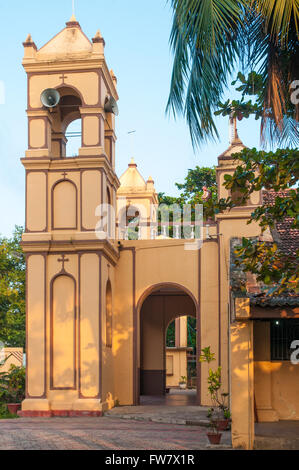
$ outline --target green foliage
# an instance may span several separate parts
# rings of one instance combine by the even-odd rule
[[[6,405],[2,404],[0,404],[0,420],[14,419],[18,419],[18,416],[16,415],[12,415],[8,410]]]
[[[22,227],[16,227],[13,237],[9,239],[4,237],[0,238],[0,339],[6,346],[15,347],[25,347],[25,258],[20,245],[22,233]]]
[[[216,173],[216,167],[202,167],[196,166],[195,169],[189,169],[186,177],[183,183],[176,183],[177,188],[182,192],[178,198],[166,196],[165,193],[159,193],[159,204],[164,204],[168,207],[177,203],[182,209],[184,204],[191,204],[191,220],[194,221],[195,215],[195,204],[203,204],[204,218],[212,217],[214,216],[214,212],[213,208],[218,196],[217,190]],[[211,198],[207,201],[203,200],[203,193],[204,195],[203,187],[206,187],[211,193]],[[173,221],[173,213],[170,213],[170,221]],[[170,230],[170,237],[172,233],[172,227]],[[159,213],[159,221],[161,217]]]
[[[175,321],[171,322],[167,330],[166,339],[166,347],[174,347],[175,345]]]
[[[8,372],[0,373],[0,403],[21,403],[25,398],[25,367],[17,367],[13,364]]]
[[[206,363],[210,364],[211,362],[216,360],[215,357],[215,353],[213,353],[211,352],[211,348],[210,346],[202,349],[200,357],[199,356],[199,361],[202,363],[206,362]]]
[[[279,250],[279,245],[275,241],[276,225],[287,218],[293,219],[292,228],[299,229],[299,190],[297,185],[299,173],[299,151],[295,149],[280,149],[275,152],[258,151],[254,149],[244,149],[240,154],[235,154],[234,158],[238,161],[238,165],[233,175],[226,175],[224,187],[239,194],[239,198],[235,201],[229,198],[214,205],[214,209],[219,211],[243,204],[247,201],[251,194],[264,188],[268,190],[280,191],[288,190],[287,197],[282,197],[277,194],[273,205],[264,204],[254,210],[248,223],[257,222],[264,232],[269,227],[273,233],[274,243],[259,242],[256,240],[243,238],[241,246],[236,249],[237,258],[236,265],[240,267],[246,272],[257,274],[257,280],[268,286],[268,295],[279,294],[286,292],[299,292],[299,267],[298,263],[299,249],[295,255]]]
[[[235,102],[235,107],[245,117],[253,111],[257,118],[261,116],[261,136],[270,143],[298,142],[298,132],[296,128],[299,112],[299,107],[291,102],[290,97],[291,83],[298,79],[297,67],[299,50],[298,44],[299,9],[297,0],[238,0],[170,0],[174,13],[173,24],[170,41],[174,56],[174,62],[169,99],[167,109],[175,115],[180,114],[185,117],[189,127],[193,145],[199,145],[209,139],[216,140],[219,136],[214,116],[228,86],[228,80],[237,66],[244,72],[251,71],[247,80],[241,72],[237,77],[241,84],[238,90],[245,95],[257,95],[256,102]],[[228,110],[222,109],[227,115]]]
[[[187,377],[185,376],[181,376],[180,381],[180,382],[178,383],[183,384],[187,383]]]
[[[181,191],[181,200],[185,203],[196,203],[200,204],[203,203],[202,197],[203,195],[203,187],[207,187],[212,193],[214,199],[217,199],[217,190],[216,175],[216,171],[215,167],[202,167],[196,166],[195,169],[189,169],[186,177],[184,183],[176,183],[176,187]]]
[[[220,418],[220,414],[225,415],[224,413],[228,414],[229,410],[227,403],[227,401],[229,394],[227,393],[221,393],[222,381],[222,369],[220,366],[215,370],[209,368],[208,373],[208,377],[207,381],[208,385],[208,390],[213,406],[213,407],[208,410],[208,416],[210,420],[210,427],[217,431],[217,422]],[[201,349],[201,354],[199,360],[201,363],[205,363],[209,364],[215,360],[215,353],[211,353],[211,346]]]

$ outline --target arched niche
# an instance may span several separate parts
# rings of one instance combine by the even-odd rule
[[[51,389],[56,389],[67,390],[76,388],[76,282],[72,276],[66,274],[62,274],[57,276],[52,280],[50,292],[51,298],[51,335],[50,333],[51,342],[50,346],[51,350]]]
[[[52,190],[52,230],[58,230],[77,229],[77,189],[75,184],[69,180],[61,180],[55,184]]]

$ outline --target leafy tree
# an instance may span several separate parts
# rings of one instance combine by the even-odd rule
[[[184,204],[191,204],[191,216],[194,221],[194,210],[195,204],[203,204],[204,208],[204,217],[206,218],[214,215],[213,209],[214,204],[217,200],[217,194],[216,171],[215,167],[202,167],[196,166],[195,169],[189,169],[184,181],[184,183],[175,183],[176,187],[181,191],[182,191],[179,197],[171,197],[164,194],[166,193],[159,193],[159,204],[164,204],[167,206],[178,204],[182,209]],[[203,198],[204,194],[203,188],[205,187],[210,191],[211,195],[210,199],[208,201]],[[173,221],[173,215],[170,211],[170,221]]]
[[[25,347],[25,258],[20,245],[22,233],[22,227],[16,227],[13,237],[9,239],[4,237],[0,238],[0,339],[6,346],[15,347]]]
[[[299,142],[295,124],[299,117],[299,104],[291,101],[291,94],[296,80],[298,80],[297,65],[299,61],[298,35],[299,21],[299,9],[298,0],[171,0],[174,16],[171,37],[171,44],[174,55],[174,61],[169,100],[167,109],[184,116],[188,123],[193,144],[200,144],[209,139],[215,139],[219,137],[215,122],[214,115],[228,85],[228,81],[236,68],[244,73],[253,72],[249,78],[253,80],[257,78],[253,73],[257,72],[259,86],[256,112],[261,115],[261,136],[270,143],[278,141],[280,146],[287,141]],[[249,90],[249,82],[244,84],[246,93],[251,91],[255,95],[255,90]],[[242,102],[242,109],[246,114],[246,105]]]
[[[211,192],[214,199],[217,199],[217,190],[216,175],[216,171],[215,167],[210,168],[208,167],[202,167],[196,166],[195,169],[189,169],[187,176],[183,184],[176,183],[176,187],[181,191],[184,191],[181,195],[181,199],[186,203],[203,203],[202,195],[203,197],[203,187],[207,187]]]
[[[274,243],[259,242],[256,240],[243,238],[242,245],[236,249],[237,258],[236,264],[242,267],[245,272],[251,272],[257,275],[257,280],[265,284],[269,294],[293,293],[299,291],[299,266],[298,262],[299,250],[295,253],[281,249],[277,235],[277,224],[289,218],[292,229],[299,229],[299,190],[297,185],[299,174],[299,151],[295,149],[282,149],[272,152],[259,151],[255,149],[244,149],[241,153],[233,155],[238,165],[233,175],[226,175],[224,186],[239,195],[235,201],[230,197],[215,204],[213,208],[215,213],[220,212],[225,209],[229,209],[235,206],[245,204],[251,193],[264,189],[277,191],[273,204],[265,203],[254,210],[248,223],[256,221],[264,232],[269,227],[273,235]],[[280,191],[287,191],[287,196],[281,197]]]

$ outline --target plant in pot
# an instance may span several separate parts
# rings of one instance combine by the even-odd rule
[[[186,389],[187,387],[187,377],[183,376],[182,376],[180,380],[179,385],[181,389]]]
[[[227,429],[228,423],[225,419],[224,410],[227,417],[229,409],[226,404],[228,397],[228,393],[221,393],[221,388],[222,384],[221,377],[221,367],[219,367],[215,371],[210,368],[208,372],[208,392],[210,396],[213,407],[209,409],[208,416],[210,422],[209,426],[211,430],[207,435],[211,444],[219,444],[223,433],[219,432]],[[202,349],[202,353],[200,356],[200,362],[205,362],[209,364],[215,360],[215,354],[211,352],[210,346],[206,348]]]
[[[5,403],[9,412],[13,415],[16,415],[18,411],[21,407],[21,403],[25,397],[25,368],[12,365],[9,371],[0,374],[0,403]]]

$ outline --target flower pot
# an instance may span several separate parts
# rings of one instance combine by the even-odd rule
[[[187,388],[187,384],[185,383],[180,383],[179,385],[181,389],[186,389]]]
[[[10,414],[17,415],[17,413],[21,408],[21,404],[7,404],[7,408]]]
[[[218,420],[217,425],[217,430],[220,431],[224,431],[228,429],[230,421],[230,419],[224,419],[226,418]]]
[[[210,444],[215,445],[219,445],[221,440],[222,434],[223,433],[207,433],[207,434]]]

